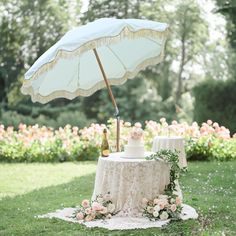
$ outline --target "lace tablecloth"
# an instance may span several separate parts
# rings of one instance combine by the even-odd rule
[[[161,160],[159,161],[153,161],[155,160],[148,161],[144,159],[125,159],[121,157],[123,153],[113,153],[107,158],[100,157],[98,161],[94,190],[92,199],[95,199],[96,196],[100,194],[105,194],[110,192],[112,196],[113,202],[119,212],[119,216],[130,216],[135,217],[139,216],[142,208],[141,202],[142,198],[152,199],[158,195],[163,194],[165,186],[169,183],[169,175],[170,165]]]
[[[156,152],[162,149],[168,149],[174,151],[175,149],[179,151],[180,152],[179,157],[179,164],[181,168],[183,168],[187,167],[187,164],[185,151],[184,144],[184,140],[182,137],[176,136],[169,137],[165,136],[156,136],[153,141],[152,151],[155,152]]]

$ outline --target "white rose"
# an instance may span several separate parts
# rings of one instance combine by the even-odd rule
[[[154,211],[159,212],[160,211],[160,207],[161,206],[157,205],[154,207]]]
[[[113,213],[115,210],[115,205],[110,203],[107,208],[109,213]]]
[[[160,215],[160,219],[163,220],[167,220],[169,216],[167,212],[165,211],[163,211]]]
[[[147,208],[147,212],[151,214],[153,213],[153,207],[149,206]]]
[[[159,212],[158,211],[154,211],[153,214],[154,217],[158,217],[159,216]]]

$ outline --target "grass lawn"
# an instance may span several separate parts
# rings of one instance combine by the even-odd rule
[[[189,164],[189,169],[188,173],[183,174],[180,180],[185,202],[186,203],[196,208],[200,216],[198,220],[193,220],[174,222],[160,229],[154,228],[143,230],[111,231],[103,229],[88,229],[84,226],[77,224],[70,223],[55,219],[38,219],[33,216],[43,214],[61,208],[74,206],[79,203],[82,199],[91,197],[95,176],[96,162],[65,163],[61,164],[0,164],[0,235],[22,235],[26,236],[37,235],[85,235],[159,235],[236,235],[236,161],[220,163],[216,162],[193,162]]]

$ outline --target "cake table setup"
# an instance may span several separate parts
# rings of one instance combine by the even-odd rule
[[[180,161],[177,153],[167,146],[160,145],[159,139],[154,139],[153,152],[147,152],[144,147],[145,138],[141,127],[134,127],[130,134],[129,139],[122,153],[120,142],[120,112],[110,86],[120,85],[133,78],[142,70],[149,66],[159,64],[164,58],[165,43],[169,32],[169,24],[147,20],[133,19],[102,18],[81,26],[77,27],[69,31],[55,44],[39,57],[26,73],[21,90],[24,95],[30,95],[33,102],[47,103],[58,98],[74,99],[79,96],[88,97],[103,88],[107,88],[108,93],[115,111],[114,115],[116,119],[116,153],[110,153],[107,147],[98,159],[93,195],[88,199],[84,199],[81,204],[74,208],[66,208],[38,216],[38,218],[57,218],[76,223],[83,224],[88,227],[103,227],[111,230],[120,229],[130,229],[156,227],[161,227],[174,219],[179,220],[196,219],[198,215],[193,207],[183,204],[183,198],[178,182],[181,162],[183,167],[187,164]]]
[[[43,215],[37,217],[42,218],[57,218],[71,222],[83,224],[88,227],[99,227],[111,230],[121,230],[141,228],[160,227],[169,223],[175,217],[180,220],[197,219],[198,215],[193,207],[182,203],[183,201],[182,193],[178,183],[177,179],[173,180],[176,184],[171,194],[166,194],[166,190],[171,181],[170,173],[171,167],[171,163],[166,161],[161,158],[150,159],[155,153],[145,151],[143,137],[143,130],[139,127],[134,127],[130,133],[127,145],[124,146],[124,152],[116,152],[104,157],[99,157],[97,167],[93,194],[90,200],[86,199],[82,201],[81,205],[75,208],[67,208]],[[179,161],[179,157],[177,155],[177,165]]]

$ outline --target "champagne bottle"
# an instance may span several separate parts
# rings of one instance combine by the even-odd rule
[[[105,128],[103,131],[103,137],[101,147],[101,153],[102,157],[108,157],[109,155],[109,146],[107,136],[107,131]]]

